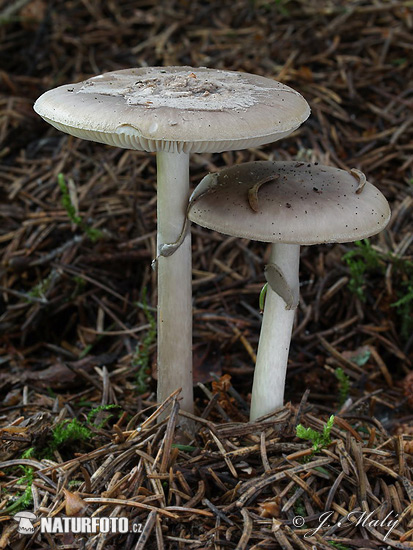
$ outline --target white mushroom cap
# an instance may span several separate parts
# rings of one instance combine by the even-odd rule
[[[369,237],[384,229],[390,218],[390,210],[387,201],[381,192],[371,184],[363,181],[363,173],[354,170],[355,175],[337,168],[306,163],[257,161],[226,168],[216,174],[210,174],[203,179],[192,195],[188,215],[190,220],[202,226],[228,235],[267,242],[278,242],[303,245],[337,242],[350,242]]]
[[[60,130],[81,138],[126,148],[149,151],[188,152],[219,152],[270,143],[288,135],[307,119],[310,113],[309,105],[300,94],[291,88],[273,80],[252,74],[203,68],[181,67],[153,67],[115,71],[94,77],[78,84],[64,85],[44,93],[34,104],[34,110],[48,122]]]

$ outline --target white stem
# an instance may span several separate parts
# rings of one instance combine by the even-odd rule
[[[283,299],[274,292],[268,284],[258,350],[253,383],[250,419],[252,421],[282,406],[283,402],[287,363],[292,330],[295,313],[295,309],[286,310],[286,304]],[[299,279],[299,257],[300,249],[299,245],[281,244],[272,244],[270,262],[276,264],[283,274],[286,281],[293,293],[298,293]]]
[[[158,374],[158,386],[157,399],[160,404],[175,390],[182,387],[180,406],[186,411],[193,412],[192,351],[192,319],[191,242],[189,230],[182,244],[170,257],[159,256],[157,261],[158,279],[158,332],[157,336],[158,354],[157,362]],[[189,192],[189,155],[185,153],[157,152],[157,250],[162,244],[176,242],[185,223]]]

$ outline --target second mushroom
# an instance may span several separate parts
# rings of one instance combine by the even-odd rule
[[[250,419],[254,420],[282,406],[290,342],[295,313],[299,300],[299,257],[300,245],[341,242],[350,242],[369,237],[384,229],[390,218],[390,211],[387,201],[380,191],[367,181],[360,171],[353,169],[350,173],[340,169],[313,164],[290,162],[257,161],[231,167],[205,177],[192,194],[188,214],[190,220],[200,225],[227,235],[272,243],[269,263],[265,268],[266,278],[269,284],[265,305],[254,376]]]

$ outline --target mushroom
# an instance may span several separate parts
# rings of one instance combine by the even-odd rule
[[[28,511],[21,511],[14,514],[13,519],[19,523],[17,530],[19,534],[30,534],[34,533],[35,528],[34,527],[33,522],[37,519],[35,513]]]
[[[275,141],[290,134],[310,115],[309,106],[301,95],[289,87],[270,79],[245,73],[190,67],[154,67],[121,70],[99,75],[77,84],[64,85],[43,94],[34,105],[35,111],[56,128],[77,137],[125,148],[157,153],[157,208],[158,230],[157,240],[158,298],[158,401],[162,403],[175,389],[182,388],[182,409],[193,411],[192,373],[191,240],[185,224],[189,192],[189,154],[195,152],[219,152],[255,146]]]
[[[383,194],[369,183],[362,172],[353,169],[350,173],[340,169],[314,164],[287,162],[257,161],[231,167],[205,177],[194,191],[188,209],[188,216],[191,221],[208,228],[228,235],[272,243],[269,263],[265,269],[268,286],[254,376],[250,419],[254,420],[282,406],[289,348],[295,312],[299,299],[299,245],[353,241],[369,237],[384,229],[390,218],[390,209]]]

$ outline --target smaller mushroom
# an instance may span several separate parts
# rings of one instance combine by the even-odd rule
[[[232,236],[272,243],[270,261],[265,270],[268,287],[256,362],[253,386],[250,419],[254,420],[282,406],[289,348],[295,313],[299,299],[299,246],[339,242],[350,242],[372,236],[384,229],[390,218],[390,207],[382,193],[366,180],[364,174],[353,169],[350,173],[340,169],[313,164],[286,162],[257,161],[231,167],[205,177],[192,194],[188,211],[188,219],[202,226]]]

